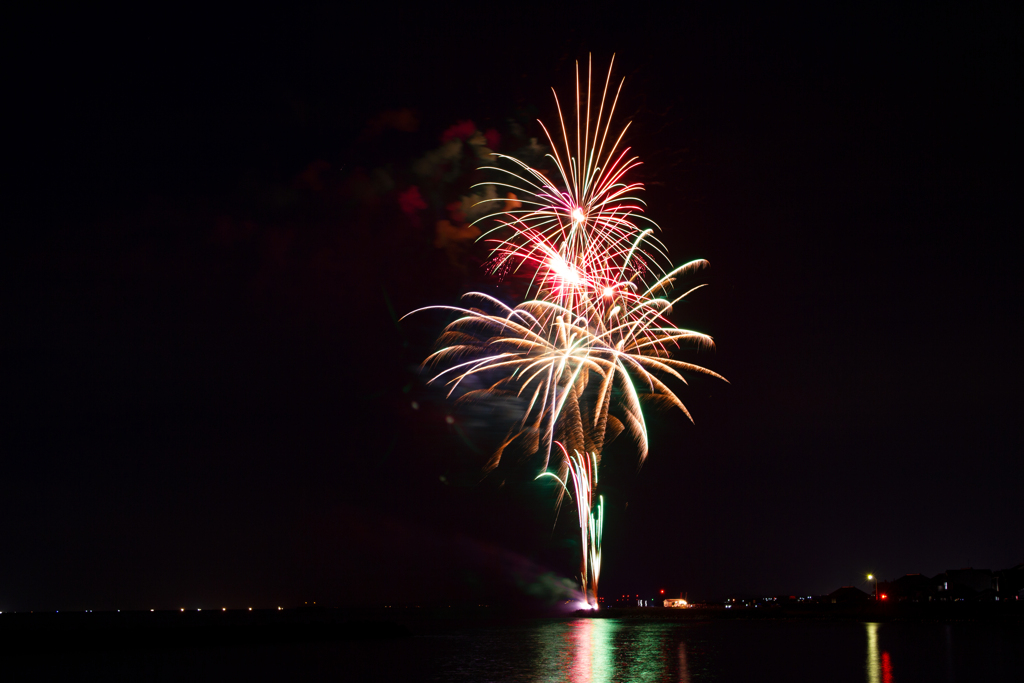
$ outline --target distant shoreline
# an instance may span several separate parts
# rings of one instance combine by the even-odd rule
[[[887,622],[983,623],[1014,628],[1024,628],[1024,603],[1017,601],[1002,603],[879,603],[873,601],[849,604],[805,604],[731,608],[698,606],[680,609],[657,607],[610,607],[572,612],[548,610],[518,610],[512,607],[470,608],[314,608],[250,610],[83,612],[25,612],[0,614],[0,653],[7,654],[61,650],[124,649],[243,646],[294,643],[396,640],[471,624],[477,627],[517,620],[582,618],[693,622],[768,620]]]
[[[52,612],[6,613],[0,616],[0,653],[5,655],[36,651],[112,649],[142,649],[192,647],[213,647],[342,641],[390,640],[412,637],[413,633],[408,627],[393,621],[361,616],[346,610],[325,610],[313,612],[297,609],[293,610],[222,611],[98,612]]]
[[[1003,604],[955,603],[934,602],[881,604],[873,601],[868,603],[852,604],[802,604],[787,606],[740,607],[727,609],[720,606],[714,607],[667,608],[661,607],[607,607],[596,610],[578,610],[574,614],[581,617],[674,620],[792,619],[855,621],[928,621],[949,622],[978,621],[1024,625],[1024,603],[1014,601]]]

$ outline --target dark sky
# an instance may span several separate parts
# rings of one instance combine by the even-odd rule
[[[509,120],[553,119],[552,85],[568,96],[574,62],[592,52],[601,71],[616,52],[616,74],[626,77],[620,121],[633,120],[629,143],[645,163],[637,175],[675,262],[706,257],[705,287],[676,319],[715,336],[717,349],[698,358],[732,383],[696,380],[679,393],[695,417],[652,412],[651,455],[639,472],[625,438],[607,453],[604,594],[686,590],[692,595],[824,593],[874,572],[884,577],[966,566],[1001,568],[1024,561],[1021,411],[1022,302],[1012,235],[1020,231],[1021,12],[943,4],[926,12],[887,8],[750,14],[692,9],[624,14],[620,5],[553,11],[515,5],[214,16],[197,14],[23,15],[5,20],[9,196],[3,294],[3,405],[0,493],[0,610],[250,605],[521,601],[549,591],[577,568],[571,508],[555,522],[551,492],[514,467],[483,479],[489,429],[426,386],[417,369],[444,317],[394,318],[419,306],[452,303],[469,288],[503,291],[480,270],[481,249],[445,250],[434,247],[435,206],[416,225],[399,209],[397,194],[412,184],[411,163],[439,145],[444,130],[465,119],[512,142]]]

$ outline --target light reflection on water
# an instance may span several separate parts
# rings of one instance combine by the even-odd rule
[[[685,644],[679,651],[679,678],[670,675],[667,653],[671,651],[668,641],[671,625],[623,622],[613,619],[579,619],[574,621],[548,623],[537,630],[539,680],[545,683],[565,682],[572,683],[602,683],[606,681],[641,681],[690,680],[686,667]]]
[[[849,683],[926,683],[1018,680],[1024,668],[1024,623],[969,623],[957,624],[892,622],[884,624],[807,620],[692,619],[663,621],[653,619],[579,618],[493,621],[412,621],[415,637],[401,640],[286,642],[220,647],[101,648],[94,650],[70,650],[41,658],[34,652],[5,652],[2,680],[209,680],[213,681],[352,680],[381,682],[440,681],[447,683],[554,683],[619,682],[748,683],[766,681]]]
[[[685,642],[679,642],[677,648],[678,655],[675,670],[670,672],[665,654],[670,634],[668,625],[645,623],[630,623],[612,619],[580,619],[575,621],[550,623],[537,630],[539,680],[549,683],[564,681],[570,683],[602,683],[608,681],[656,681],[675,680],[681,683],[692,683]],[[863,623],[866,635],[867,653],[865,668],[867,683],[894,683],[891,653],[879,649],[879,623]]]
[[[872,622],[864,624],[867,634],[867,658],[866,663],[867,683],[881,683],[878,650],[878,623]]]
[[[866,670],[868,683],[894,683],[891,657],[888,651],[883,651],[879,655],[878,638],[878,632],[880,624],[876,622],[863,623],[867,634],[867,651]]]
[[[691,683],[686,641],[679,642],[677,648],[677,665],[671,676],[665,654],[670,634],[670,626],[647,623],[632,623],[611,619],[579,619],[574,621],[549,623],[537,630],[538,662],[542,681],[549,683],[564,681],[571,683],[602,683],[606,681],[653,681],[676,680],[682,683]],[[891,653],[879,648],[878,634],[881,623],[864,623],[867,645],[865,668],[867,683],[894,683]]]
[[[685,642],[681,642],[678,649],[679,653],[679,683],[691,683],[688,665],[686,655],[686,646]]]
[[[692,682],[685,641],[678,643],[676,667],[669,667],[665,654],[672,633],[671,626],[648,623],[632,623],[611,619],[580,619],[567,622],[554,622],[541,626],[536,632],[539,680],[545,683],[565,682],[572,683],[602,683],[608,681],[661,681],[674,680],[684,683]],[[863,623],[866,635],[867,653],[865,668],[867,683],[894,683],[891,653],[879,648],[878,634],[881,623]]]
[[[828,680],[832,683],[898,683],[1010,680],[1024,668],[1024,628],[986,624],[952,626],[930,623],[862,623],[846,621],[712,619],[670,620],[615,618],[580,618],[493,624],[483,628],[460,628],[420,641],[439,665],[434,681],[500,681],[558,683],[661,681],[732,683],[767,680],[806,681]]]

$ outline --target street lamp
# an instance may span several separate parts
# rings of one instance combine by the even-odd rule
[[[874,598],[877,602],[878,596],[877,577],[871,574],[868,574],[867,577],[868,580],[874,580],[875,584],[875,591]]]

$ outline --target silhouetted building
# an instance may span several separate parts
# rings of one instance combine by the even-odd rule
[[[934,587],[934,598],[940,601],[973,601],[981,594],[991,590],[997,596],[999,592],[999,576],[987,569],[964,568],[955,570],[948,570],[932,579]]]
[[[1024,562],[1014,567],[997,571],[971,568],[951,569],[930,578],[921,574],[907,574],[893,581],[877,581],[877,599],[884,602],[999,602],[1024,600]],[[814,600],[825,603],[846,603],[872,599],[876,597],[851,586],[845,586],[824,597]],[[785,596],[766,599],[773,601],[785,601]]]
[[[889,599],[895,601],[926,602],[932,598],[934,582],[921,574],[907,574],[891,582],[887,586]]]
[[[854,586],[844,586],[834,591],[828,595],[826,601],[835,604],[863,602],[871,599],[870,595],[859,589]]]
[[[946,571],[947,580],[955,586],[966,588],[977,593],[991,589],[996,589],[997,577],[994,576],[991,570],[987,569],[964,568],[964,569]]]
[[[1007,599],[1013,599],[1020,592],[1024,589],[1024,562],[1014,567],[998,571],[996,575],[999,581],[998,592]]]

